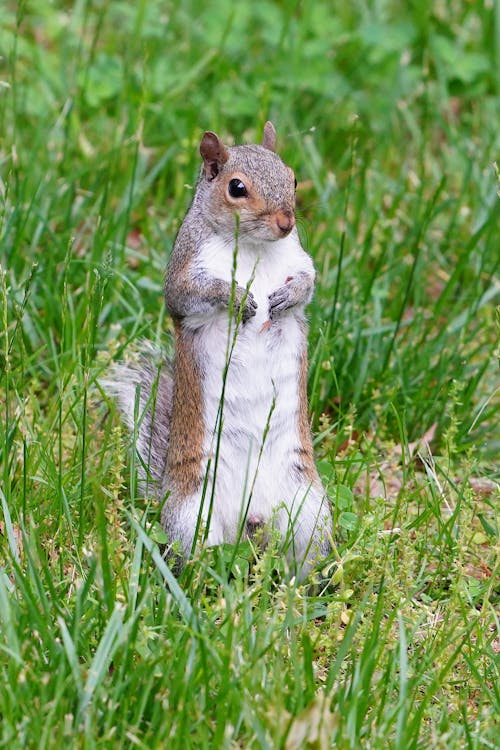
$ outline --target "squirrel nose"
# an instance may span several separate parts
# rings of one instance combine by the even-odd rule
[[[289,210],[279,210],[276,215],[276,222],[277,226],[281,233],[285,236],[291,231],[295,224],[295,218],[293,212]]]

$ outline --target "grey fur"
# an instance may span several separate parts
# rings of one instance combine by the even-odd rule
[[[215,279],[193,269],[192,262],[201,244],[216,235],[234,246],[235,232],[241,237],[252,239],[257,231],[255,220],[242,214],[239,226],[235,226],[234,211],[221,211],[221,201],[218,183],[225,175],[237,171],[251,175],[255,192],[262,197],[269,212],[285,209],[293,213],[294,203],[293,177],[290,170],[274,152],[263,146],[255,145],[227,147],[228,159],[218,165],[217,180],[206,175],[205,169],[201,170],[193,201],[179,230],[167,269],[165,288],[166,306],[172,317],[182,319],[186,314],[205,314],[215,307],[227,307],[231,296],[231,285],[220,279]],[[255,303],[249,293],[247,298],[243,321],[254,314]],[[237,296],[243,293],[237,290],[236,303],[240,301]]]
[[[270,232],[296,232],[294,225],[295,190],[293,173],[274,152],[276,134],[272,125],[267,123],[262,145],[224,146],[214,133],[206,133],[202,140],[201,151],[204,160],[192,203],[178,232],[167,268],[165,287],[166,306],[174,321],[178,357],[173,364],[149,351],[134,364],[119,365],[104,386],[116,399],[130,430],[136,437],[136,446],[140,459],[139,476],[144,492],[152,485],[153,492],[160,497],[168,490],[170,495],[162,510],[162,522],[171,543],[180,542],[183,556],[187,558],[195,530],[191,521],[186,521],[182,501],[189,493],[175,489],[182,467],[189,469],[199,460],[194,444],[203,431],[200,427],[203,417],[199,395],[192,386],[203,379],[203,364],[196,359],[198,329],[191,319],[210,315],[217,308],[228,308],[232,294],[236,313],[243,304],[243,323],[256,314],[257,304],[252,293],[240,286],[233,290],[229,282],[212,276],[197,265],[200,248],[213,238],[233,248],[236,240],[264,244],[271,241]],[[314,280],[311,274],[300,272],[268,296],[269,316],[273,319],[289,308],[310,299]],[[233,194],[222,192],[234,175],[249,182],[253,198],[236,211],[230,200]],[[264,520],[251,514],[246,532],[251,536],[257,532]],[[191,383],[180,385],[179,372],[194,374]],[[321,484],[313,464],[311,485]],[[185,418],[184,406],[201,408],[187,412],[190,418]],[[186,361],[193,365],[193,370],[185,366]],[[311,540],[316,533],[313,525]]]
[[[151,491],[157,495],[161,490],[168,446],[173,390],[172,363],[149,344],[145,342],[137,362],[120,363],[113,368],[108,379],[100,382],[106,392],[115,399],[126,424],[131,433],[135,435],[135,445],[140,461],[138,469],[139,487],[144,495]]]

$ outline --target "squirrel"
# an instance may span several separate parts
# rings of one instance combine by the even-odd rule
[[[316,560],[329,554],[332,525],[330,505],[314,463],[307,399],[307,325],[304,310],[313,293],[315,274],[311,258],[301,246],[295,223],[295,192],[297,183],[293,172],[275,152],[276,132],[272,122],[265,123],[262,145],[226,146],[214,132],[205,132],[199,145],[203,163],[193,199],[177,235],[166,270],[165,301],[174,325],[175,351],[173,361],[163,360],[159,367],[146,359],[135,365],[120,364],[114,382],[107,383],[128,425],[137,436],[136,446],[142,465],[142,481],[155,484],[154,493],[164,501],[160,518],[170,546],[182,563],[188,559],[201,529],[209,546],[237,542],[241,536],[253,537],[257,529],[271,525],[282,535],[292,573],[303,579]]]

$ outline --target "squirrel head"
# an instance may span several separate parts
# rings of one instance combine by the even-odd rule
[[[203,159],[203,166],[197,190],[202,193],[205,217],[216,233],[234,238],[238,220],[238,237],[253,241],[271,241],[285,238],[295,226],[295,196],[296,180],[293,172],[275,152],[276,132],[271,122],[266,122],[262,145],[225,146],[214,132],[205,132],[200,144],[200,152]]]

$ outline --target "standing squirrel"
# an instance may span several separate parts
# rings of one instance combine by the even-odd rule
[[[159,368],[146,360],[135,366],[120,365],[115,382],[108,384],[130,428],[137,434],[137,447],[142,466],[142,479],[155,485],[154,491],[164,502],[161,519],[170,544],[185,561],[201,528],[209,545],[235,542],[242,536],[252,536],[258,528],[268,525],[280,531],[293,572],[303,579],[316,559],[329,553],[332,524],[330,506],[314,463],[307,402],[307,327],[304,310],[312,295],[315,276],[312,260],[300,244],[294,217],[296,179],[293,172],[275,153],[276,132],[272,123],[266,122],[262,145],[225,146],[214,132],[204,133],[200,146],[203,164],[192,203],[176,237],[167,270],[165,288],[166,306],[175,327],[175,354],[173,362],[164,361]]]

